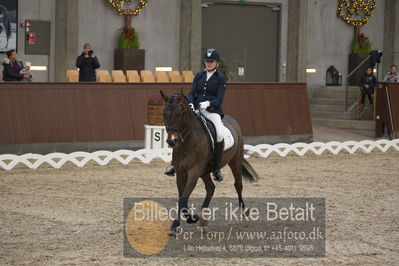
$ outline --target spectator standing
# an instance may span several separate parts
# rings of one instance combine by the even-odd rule
[[[76,67],[79,68],[79,82],[96,82],[96,69],[100,67],[100,64],[98,59],[94,53],[90,44],[86,43],[83,48],[83,52],[77,58],[76,63]]]

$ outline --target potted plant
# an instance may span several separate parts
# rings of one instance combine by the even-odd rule
[[[225,77],[226,77],[227,81],[232,78],[232,75],[230,71],[230,68],[226,61],[222,56],[219,64],[218,69]]]
[[[133,27],[123,27],[121,30],[121,34],[119,40],[119,48],[115,50],[114,55],[114,69],[119,70],[145,70],[145,50],[139,49],[140,47],[139,35],[138,34]]]
[[[352,71],[367,58],[371,49],[371,43],[367,36],[362,33],[357,35],[356,35],[352,44],[352,52],[349,56],[348,74]],[[366,62],[362,64],[358,70],[349,78],[349,83],[352,85],[358,85],[361,78],[366,71],[370,64],[366,61]]]
[[[148,125],[164,125],[163,116],[164,99],[160,96],[153,96],[148,99],[147,113],[148,121],[147,120]]]

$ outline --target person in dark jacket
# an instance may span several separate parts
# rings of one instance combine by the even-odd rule
[[[221,162],[224,149],[224,145],[223,126],[222,119],[224,115],[221,105],[222,104],[226,86],[226,77],[216,69],[220,62],[220,54],[214,49],[208,49],[205,53],[203,59],[204,61],[205,71],[197,73],[193,81],[191,90],[187,97],[188,100],[192,109],[199,109],[204,116],[214,124],[216,131],[216,140],[215,147],[216,159],[213,173],[216,181],[220,181],[223,180],[220,169]],[[165,174],[170,175],[174,175],[174,167],[166,171]]]
[[[364,76],[361,78],[360,85],[362,94],[361,101],[362,107],[364,104],[366,95],[368,97],[370,105],[374,104],[373,103],[373,101],[372,96],[374,92],[374,88],[376,87],[377,81],[377,80],[374,74],[373,73],[373,68],[369,67],[366,72]]]
[[[18,61],[17,54],[14,49],[7,51],[7,59],[3,64],[4,69],[3,70],[3,81],[8,82],[18,82],[24,79],[28,79],[32,77],[28,74],[22,74],[20,73],[21,71],[24,67],[23,63],[20,61]]]
[[[79,82],[96,82],[96,69],[100,67],[100,64],[98,59],[94,53],[90,44],[86,43],[85,45],[84,43],[83,51],[81,55],[77,57],[76,63],[76,67],[79,68]]]

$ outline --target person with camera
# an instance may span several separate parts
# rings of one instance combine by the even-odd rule
[[[399,82],[399,73],[397,71],[397,67],[396,65],[392,65],[391,67],[391,71],[387,73],[385,77],[384,78],[383,82]]]
[[[98,59],[94,53],[90,44],[86,43],[85,45],[84,43],[83,51],[81,55],[77,57],[76,63],[76,67],[79,68],[79,82],[96,82],[96,69],[100,67],[100,64]]]

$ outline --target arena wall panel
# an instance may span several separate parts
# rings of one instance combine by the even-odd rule
[[[170,94],[177,92],[183,88],[186,95],[191,87],[189,83],[148,83],[144,84],[96,83],[0,83],[0,144],[14,144],[101,141],[144,140],[144,126],[147,121],[147,105],[148,99],[154,96],[158,96],[161,89]],[[224,111],[238,120],[245,136],[290,135],[312,135],[312,127],[305,83],[229,83],[226,92],[223,105]]]

